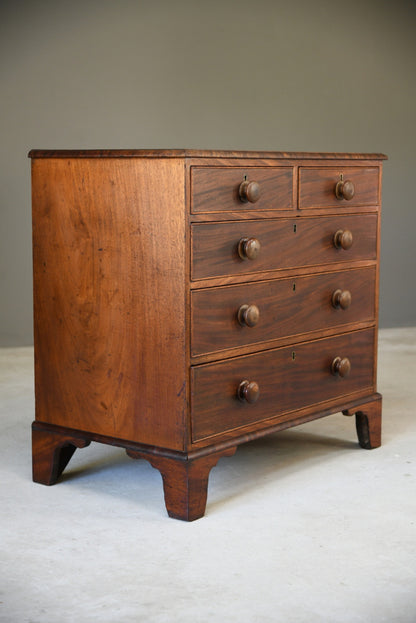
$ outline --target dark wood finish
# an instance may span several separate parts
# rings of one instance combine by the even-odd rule
[[[339,308],[345,310],[349,308],[351,304],[352,300],[351,292],[347,290],[342,290],[338,289],[333,292],[332,299],[332,304],[335,309]]]
[[[238,168],[210,167],[191,167],[191,184],[192,192],[191,207],[192,213],[203,213],[224,211],[236,209],[243,211],[248,206],[258,209],[285,210],[292,208],[293,180],[293,167],[252,167]],[[250,199],[246,194],[248,187]]]
[[[193,521],[202,517],[205,512],[207,497],[208,480],[210,471],[217,463],[220,458],[233,455],[236,450],[236,446],[219,451],[215,451],[205,456],[180,460],[162,456],[146,455],[133,451],[127,450],[128,455],[133,458],[146,458],[154,468],[158,469],[162,476],[166,509],[170,517],[187,521]]]
[[[239,241],[237,248],[238,254],[240,259],[245,260],[255,260],[258,256],[260,252],[261,248],[260,242],[255,238],[244,238]]]
[[[338,249],[349,250],[353,243],[353,237],[351,231],[347,230],[338,230],[334,235],[333,241],[334,245]]]
[[[250,404],[254,404],[258,400],[260,393],[259,386],[256,382],[252,381],[244,380],[240,384],[237,390],[237,396],[239,400],[243,402],[245,401]]]
[[[373,400],[364,404],[343,411],[344,415],[356,415],[356,428],[360,446],[366,449],[373,449],[381,446],[381,427],[382,417],[381,413],[382,401],[381,395],[377,394]]]
[[[212,150],[182,149],[115,149],[79,150],[50,150],[34,149],[29,152],[29,158],[92,158],[108,157],[115,158],[131,157],[140,158],[161,158],[169,157],[206,158],[210,159],[223,158],[251,158],[256,160],[265,158],[270,159],[285,159],[306,160],[310,159],[325,160],[386,160],[387,156],[380,153],[358,153],[304,152],[258,151]]]
[[[373,367],[374,331],[370,329],[341,335],[336,337],[299,344],[294,347],[285,347],[214,363],[192,367],[192,431],[194,441],[213,435],[301,408],[305,404],[317,404],[322,401],[353,394],[367,387],[369,394],[373,392]],[[243,380],[258,383],[260,397],[254,405],[242,404],[237,395],[240,384]],[[336,356],[347,357],[351,363],[351,374],[347,377],[333,376],[331,365]]]
[[[301,168],[299,175],[299,209],[308,209],[318,207],[335,207],[347,203],[349,207],[375,205],[379,204],[379,190],[378,177],[379,171],[377,167],[341,167],[337,168]],[[338,183],[349,180],[346,192],[347,196],[337,196]]]
[[[335,189],[335,193],[336,197],[340,200],[344,199],[348,201],[354,197],[355,193],[355,188],[354,183],[350,180],[345,180],[341,179],[336,185]]]
[[[351,371],[351,361],[347,358],[336,357],[333,361],[331,365],[331,371],[334,375],[338,375],[342,378],[349,376]]]
[[[347,270],[310,276],[295,277],[255,283],[192,291],[191,301],[192,355],[198,355],[251,344],[302,334],[313,331],[323,331],[335,327],[349,326],[360,321],[374,323],[375,313],[375,267],[361,269]],[[258,321],[253,327],[242,326],[239,320],[240,308],[258,307]],[[351,304],[347,309],[335,308],[333,304],[333,296],[336,291],[350,291]]]
[[[36,422],[32,423],[32,465],[33,481],[39,483],[47,485],[51,485],[55,484],[63,472],[77,448],[84,448],[90,444],[89,439],[75,437],[70,433],[63,433],[55,430],[45,429]]]
[[[377,239],[377,215],[367,214],[361,216],[353,215],[322,217],[318,218],[258,220],[243,222],[192,224],[192,279],[198,279],[233,274],[247,274],[261,271],[306,266],[327,265],[338,262],[350,262],[364,259],[373,261],[376,257]],[[240,240],[256,239],[260,246],[257,256],[250,262],[242,260],[238,252]],[[348,250],[334,247],[334,236],[339,230],[352,232],[354,243]]]
[[[76,450],[94,441],[120,446],[132,457],[147,459],[162,475],[168,515],[189,521],[204,515],[209,473],[220,457],[232,455],[240,443],[340,411],[356,415],[357,433],[362,447],[375,447],[380,444],[381,398],[376,392],[379,223],[382,154],[338,154],[185,150],[32,150],[36,419],[33,425],[33,479],[46,485],[56,482]]]
[[[150,462],[152,466],[160,471],[163,479],[166,509],[171,517],[188,521],[192,521],[203,516],[206,504],[209,472],[217,463],[220,458],[233,455],[236,450],[236,446],[226,446],[208,454],[198,453],[168,456],[158,449],[154,449],[135,447],[113,438],[98,437],[99,442],[125,447],[128,455],[136,459],[144,459]],[[77,448],[83,448],[89,445],[94,437],[80,432],[35,422],[32,424],[33,464],[33,481],[45,485],[52,485],[56,483]]]
[[[250,202],[251,203],[256,203],[259,199],[261,195],[261,188],[258,182],[254,181],[244,180],[240,185],[239,190],[239,194],[240,200],[244,203]]]
[[[257,325],[259,321],[260,317],[260,313],[258,307],[255,305],[241,305],[237,313],[237,319],[240,325],[249,327],[253,327]]]

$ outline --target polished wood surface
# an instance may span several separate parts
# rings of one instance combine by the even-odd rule
[[[193,355],[198,355],[246,345],[265,342],[275,339],[303,334],[313,331],[325,331],[331,328],[348,326],[360,322],[374,323],[375,315],[375,267],[361,269],[340,271],[309,276],[296,277],[218,288],[209,288],[193,291],[191,298],[191,351]],[[248,326],[239,321],[239,312],[242,306],[256,306],[258,310],[258,321]],[[350,291],[351,304],[344,309],[333,304],[334,292]]]
[[[378,289],[378,272],[382,154],[357,154],[184,150],[32,150],[32,172],[36,419],[32,427],[33,480],[50,485],[59,479],[77,448],[87,447],[91,441],[123,447],[132,458],[148,460],[162,475],[168,515],[191,522],[205,513],[209,472],[222,456],[231,456],[242,442],[341,411],[355,416],[359,445],[368,449],[381,444],[381,398],[376,391]]]
[[[348,207],[375,205],[379,204],[379,192],[378,177],[379,171],[377,167],[343,167],[337,168],[301,168],[299,174],[299,209],[308,209],[318,207],[336,207],[341,205]],[[340,189],[339,182],[342,182],[341,188],[348,182],[345,197]],[[337,189],[341,194],[337,197]]]
[[[240,183],[239,189],[239,193],[240,200],[244,203],[250,202],[251,203],[255,203],[259,200],[262,193],[262,189],[259,183],[255,181],[251,181],[245,178],[248,176],[244,176],[244,181]]]
[[[162,476],[166,509],[170,517],[187,521],[193,521],[204,516],[207,498],[208,480],[210,471],[217,463],[220,458],[233,455],[236,450],[236,445],[223,450],[214,451],[207,455],[197,458],[187,458],[183,460],[179,460],[168,457],[148,454],[144,455],[139,452],[128,450],[127,454],[133,458],[146,458],[154,468],[158,469]]]
[[[364,388],[373,394],[373,352],[375,337],[373,329],[344,334],[336,337],[299,344],[295,346],[268,350],[261,353],[235,358],[221,362],[197,366],[192,369],[192,431],[194,440],[209,437],[257,421],[264,420],[301,407],[305,404],[317,404],[322,401],[353,394]],[[245,380],[256,383],[259,388],[259,399],[247,408],[239,399],[238,394],[240,383]],[[332,362],[338,356],[350,360],[351,374],[342,376],[332,374]]]
[[[125,157],[160,158],[170,157],[207,158],[236,158],[240,159],[251,158],[258,160],[263,158],[274,159],[285,159],[306,160],[310,159],[325,160],[382,160],[387,159],[386,155],[379,153],[350,153],[328,152],[299,152],[277,151],[221,150],[175,149],[93,149],[66,150],[34,149],[29,152],[29,158],[65,158],[69,157],[80,158],[102,157],[121,158]]]
[[[364,405],[360,405],[356,407],[351,407],[343,411],[344,415],[356,415],[356,426],[359,443],[362,448],[369,449],[380,447],[381,443],[381,433],[382,413],[381,415],[382,399],[378,393],[374,399]]]
[[[358,260],[375,260],[377,245],[377,216],[372,214],[322,217],[317,218],[256,220],[245,222],[192,224],[192,276],[193,280],[232,274],[247,274],[262,271],[308,266],[327,265],[338,262],[350,262]],[[244,261],[239,254],[239,243],[246,240],[257,240],[259,249],[252,261]],[[350,232],[354,242],[346,249],[334,247],[334,235],[341,230]]]
[[[82,438],[72,435],[70,431],[64,432],[52,429],[46,429],[34,422],[32,426],[32,469],[33,481],[46,485],[52,485],[56,483],[71,459],[76,449],[86,447],[90,444],[90,440],[86,438]]]
[[[342,174],[340,181],[338,181],[335,187],[335,193],[336,197],[340,200],[344,199],[348,201],[354,198],[355,192],[355,187],[354,183],[350,180],[344,180]]]
[[[243,168],[235,167],[191,167],[191,187],[192,191],[191,206],[192,213],[205,213],[226,211],[236,209],[243,211],[248,207],[259,209],[284,210],[292,208],[293,182],[293,167],[247,167]],[[247,191],[250,198],[246,197]]]
[[[183,430],[186,406],[185,373],[185,251],[183,240],[185,236],[183,166],[180,160],[117,160],[42,159],[33,161],[33,243],[34,269],[36,418],[41,421],[177,449],[184,448]]]
[[[341,230],[336,231],[334,235],[333,240],[334,245],[337,249],[341,249],[348,250],[350,249],[354,241],[354,239],[351,231],[347,230]]]

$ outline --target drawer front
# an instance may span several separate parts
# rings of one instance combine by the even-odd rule
[[[292,209],[293,203],[293,167],[250,167],[246,168],[228,167],[192,167],[191,174],[191,213],[206,213],[249,209],[278,210],[285,210]],[[244,186],[242,190],[242,200],[239,190],[243,182],[252,183],[248,192],[248,200],[244,193]]]
[[[375,267],[369,268],[335,272],[311,276],[279,279],[257,283],[206,289],[192,292],[191,301],[191,341],[192,355],[199,355],[236,347],[260,343],[270,340],[298,335],[310,331],[342,326],[351,323],[375,320]]]
[[[347,215],[327,217],[257,220],[220,223],[204,223],[192,225],[192,279],[197,279],[238,274],[247,274],[270,270],[285,269],[307,266],[329,265],[336,262],[350,262],[356,260],[376,260],[377,244],[377,214],[367,214],[365,215]],[[347,249],[335,246],[334,237],[337,232],[352,232],[352,246]],[[247,241],[256,241],[257,254],[253,259],[243,259],[244,253],[253,255],[247,248]]]
[[[192,367],[192,436],[195,441],[286,413],[304,407],[358,392],[365,389],[373,390],[374,356],[374,331],[369,329],[340,336],[267,351],[260,354],[244,356],[218,363]],[[332,367],[339,363],[339,357],[342,361],[341,370],[345,375],[347,358],[350,364],[350,372],[348,377],[333,373]],[[256,383],[260,394],[255,402],[250,403],[247,399],[254,400]],[[251,386],[243,385],[246,380]]]
[[[299,177],[299,209],[330,207],[348,207],[378,205],[379,201],[379,169],[375,167],[366,168],[362,167],[328,168],[300,168]]]

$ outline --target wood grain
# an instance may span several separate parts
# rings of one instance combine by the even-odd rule
[[[337,168],[309,168],[301,167],[299,171],[299,209],[307,209],[325,207],[346,207],[353,208],[357,206],[377,205],[380,200],[379,183],[379,167],[346,167],[341,165]],[[338,199],[335,195],[335,187],[340,178],[343,174],[344,181],[349,180],[353,182],[355,189],[355,193],[352,199],[348,200]]]
[[[296,335],[318,330],[327,330],[332,327],[341,327],[346,328],[353,323],[362,322],[374,322],[375,314],[375,267],[371,268],[333,272],[311,276],[295,277],[255,283],[193,291],[191,299],[191,334],[192,356],[214,352],[251,344],[259,344],[271,340],[286,337],[288,342]],[[258,323],[254,327],[240,326],[237,316],[240,305],[257,305],[260,314]],[[338,289],[351,291],[352,302],[348,310],[335,309],[332,303],[332,294]]]
[[[261,271],[310,266],[328,265],[337,262],[349,262],[365,259],[372,260],[376,259],[377,239],[377,216],[370,214],[363,215],[344,215],[337,217],[278,219],[265,221],[259,220],[240,222],[192,224],[192,276],[194,280],[210,277],[224,276],[232,274],[251,274]],[[261,250],[258,257],[252,261],[243,261],[238,254],[238,244],[242,238],[256,238],[261,243]],[[347,251],[334,248],[333,237],[338,229],[348,229],[353,233],[354,241],[353,246]]]
[[[32,172],[36,420],[33,425],[33,479],[38,482],[54,484],[76,451],[93,441],[124,447],[131,457],[147,459],[162,475],[168,515],[189,521],[204,515],[209,472],[221,456],[230,456],[240,443],[343,410],[355,414],[360,445],[369,448],[381,444],[381,398],[376,392],[379,234],[382,154],[230,151],[218,150],[31,150]],[[352,200],[335,199],[334,189],[341,175],[355,184]],[[334,233],[352,231],[353,244],[348,250],[334,248]],[[247,204],[238,197],[241,181],[256,181],[251,187]],[[332,298],[335,290],[343,292],[343,309],[333,307]],[[338,237],[347,246],[349,234]]]
[[[128,439],[180,449],[184,447],[184,423],[186,404],[185,371],[185,248],[183,243],[185,236],[183,163],[179,160],[118,160],[41,159],[33,161],[33,225],[36,385],[36,418],[41,421]]]
[[[211,453],[198,457],[185,457],[181,460],[158,455],[145,455],[128,449],[127,454],[132,458],[144,458],[149,461],[154,468],[159,470],[162,476],[166,509],[170,517],[186,521],[193,521],[200,518],[204,515],[206,506],[209,474],[211,469],[215,466],[220,458],[233,455],[236,450],[236,445],[220,450],[213,449]]]
[[[284,210],[292,209],[293,168],[289,167],[192,167],[191,172],[192,195],[191,202],[191,213],[205,213],[235,210],[243,211],[255,209]],[[239,186],[245,179],[258,182],[261,193],[260,199],[254,205],[250,203],[243,203],[239,196]]]
[[[370,329],[345,334],[332,338],[303,343],[296,346],[269,350],[265,352],[216,363],[197,366],[192,369],[192,433],[194,441],[282,414],[338,397],[349,396],[367,387],[369,394],[373,392],[373,361],[374,331]],[[237,389],[244,379],[258,383],[261,395],[255,404],[249,405],[238,400]],[[347,379],[331,375],[331,363],[336,356],[349,357],[352,369]]]
[[[186,149],[97,149],[87,150],[83,149],[65,150],[32,149],[28,155],[32,158],[65,158],[69,157],[80,158],[102,157],[133,158],[165,157],[208,158],[234,158],[243,159],[250,158],[257,159],[261,158],[278,159],[310,159],[329,160],[333,159],[340,160],[386,160],[387,156],[380,153],[346,153],[324,152],[298,152],[278,151],[210,150]]]

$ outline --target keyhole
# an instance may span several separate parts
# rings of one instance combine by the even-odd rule
[[[296,290],[296,283],[293,283],[293,287],[292,288],[295,293]]]
[[[296,355],[295,351],[292,351],[292,360],[295,360],[296,356]]]
[[[295,234],[297,230],[297,226],[295,223],[293,226],[293,231]]]

